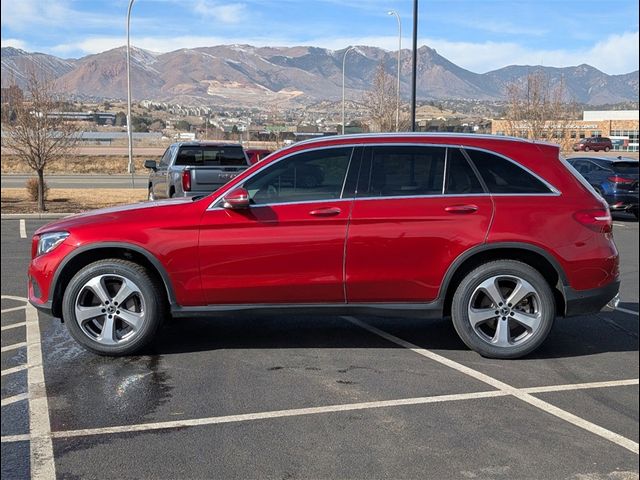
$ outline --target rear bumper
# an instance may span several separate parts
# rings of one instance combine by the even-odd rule
[[[623,192],[617,191],[612,194],[606,194],[605,199],[609,205],[611,211],[621,211],[638,209],[639,200],[639,196],[638,192]]]
[[[577,291],[569,287],[565,288],[565,298],[566,302],[565,317],[591,314],[601,311],[611,300],[615,298],[619,291],[620,281],[617,280],[605,286],[594,289]]]

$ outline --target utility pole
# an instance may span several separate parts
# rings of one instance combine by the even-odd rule
[[[413,41],[412,60],[412,64],[411,109],[411,128],[412,132],[416,132],[416,90],[417,68],[417,39],[418,17],[418,0],[414,0],[413,7]]]

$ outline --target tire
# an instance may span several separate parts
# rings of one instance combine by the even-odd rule
[[[155,201],[155,195],[154,195],[151,187],[149,187],[148,192],[148,201]]]
[[[605,147],[604,150],[605,152],[609,152],[610,151],[610,147]]]
[[[485,357],[503,359],[519,358],[533,351],[541,345],[551,330],[555,317],[555,300],[549,285],[539,272],[530,266],[521,262],[510,260],[500,260],[484,264],[469,273],[461,282],[455,292],[452,303],[452,318],[454,327],[463,342],[471,349]],[[511,306],[508,300],[515,291],[517,303]]]
[[[585,148],[584,146],[584,151],[587,152],[591,150],[590,147],[586,146]]]
[[[109,356],[118,356],[129,355],[139,351],[152,340],[167,315],[168,307],[164,287],[143,267],[133,262],[120,259],[106,259],[89,264],[80,270],[70,281],[64,293],[62,308],[63,318],[72,337],[88,350],[97,354]],[[103,331],[110,326],[109,332]]]

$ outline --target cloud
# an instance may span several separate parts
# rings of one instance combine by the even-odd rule
[[[2,39],[1,38],[0,43],[3,48],[6,47],[11,47],[24,50],[29,50],[29,47],[28,47],[26,42],[22,40],[13,38],[8,38],[10,39]]]
[[[541,49],[529,48],[513,42],[486,42],[482,43],[460,42],[454,42],[438,39],[426,39],[422,42],[437,50],[437,52],[458,65],[475,72],[482,73],[500,68],[509,65],[541,65],[559,67],[577,65],[585,63],[609,74],[621,74],[630,72],[638,69],[639,36],[638,31],[612,35],[590,47],[572,50],[564,49]]]
[[[45,2],[41,0],[1,0],[1,14],[0,19],[2,26],[15,31],[28,31],[38,26],[48,27],[59,27],[68,30],[70,26],[86,28],[105,28],[122,27],[124,23],[124,16],[116,16],[103,13],[96,13],[77,10],[70,7],[68,0],[49,0]]]
[[[226,24],[235,24],[240,22],[247,17],[246,5],[241,3],[225,4],[209,0],[197,0],[193,5],[194,12],[199,15],[219,21]]]

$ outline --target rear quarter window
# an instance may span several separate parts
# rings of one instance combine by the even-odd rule
[[[465,151],[481,175],[490,193],[499,194],[546,194],[553,193],[549,187],[543,182],[520,166],[513,162],[505,158],[483,150],[465,149]]]

